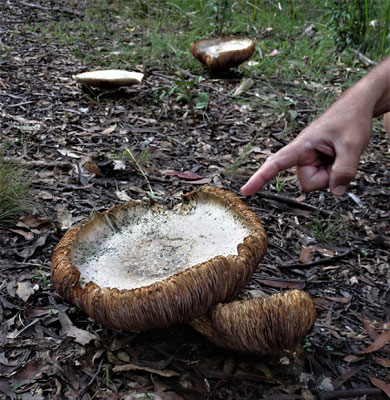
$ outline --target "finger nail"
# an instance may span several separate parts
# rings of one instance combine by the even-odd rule
[[[338,185],[340,186],[336,186],[333,190],[332,193],[337,196],[341,196],[345,194],[347,187],[343,185]]]

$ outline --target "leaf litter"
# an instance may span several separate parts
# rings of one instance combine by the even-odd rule
[[[274,181],[259,195],[243,199],[261,218],[269,234],[269,250],[241,297],[266,296],[294,287],[308,291],[316,301],[318,316],[317,323],[303,345],[306,354],[295,366],[273,363],[268,359],[226,351],[218,348],[187,326],[152,331],[141,334],[111,331],[97,324],[57,295],[50,282],[50,257],[57,242],[68,228],[91,214],[127,200],[150,197],[150,191],[164,202],[173,203],[185,192],[203,184],[218,186],[239,194],[239,188],[267,156],[289,141],[283,134],[293,114],[270,109],[271,100],[288,98],[294,100],[294,135],[310,121],[311,99],[276,77],[263,86],[261,76],[230,97],[245,80],[239,75],[221,79],[205,75],[196,90],[209,94],[210,106],[191,115],[186,103],[178,104],[167,97],[156,103],[151,88],[172,87],[177,83],[173,73],[155,70],[144,71],[146,84],[102,96],[93,102],[70,76],[84,68],[68,48],[24,30],[23,36],[13,33],[25,23],[42,18],[74,18],[81,14],[76,10],[59,11],[34,3],[8,2],[0,6],[2,45],[7,45],[7,57],[0,59],[1,141],[8,143],[7,156],[33,169],[36,178],[31,191],[43,207],[34,214],[25,216],[12,226],[0,227],[0,320],[0,398],[52,399],[129,399],[134,398],[201,399],[311,399],[356,398],[377,399],[389,396],[390,236],[388,228],[390,216],[388,203],[390,160],[386,136],[383,130],[375,135],[361,162],[356,180],[352,182],[348,196],[336,199],[326,192],[301,195],[293,170],[278,186]],[[313,90],[334,90],[309,82]],[[136,161],[122,156],[129,148]],[[337,221],[337,235],[330,234]],[[194,79],[189,71],[182,72],[189,79]]]

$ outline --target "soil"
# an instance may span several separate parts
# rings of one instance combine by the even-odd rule
[[[72,55],[71,49],[24,28],[30,23],[55,18],[75,18],[70,9],[59,11],[37,4],[8,1],[0,3],[0,45],[4,52],[0,60],[0,141],[7,146],[7,157],[16,159],[34,172],[35,179],[30,192],[39,207],[35,213],[0,228],[0,321],[0,398],[23,399],[270,399],[274,400],[351,398],[356,399],[378,399],[390,397],[390,280],[389,185],[390,155],[386,134],[379,124],[346,196],[336,198],[326,191],[302,194],[293,171],[288,171],[258,194],[247,198],[240,195],[240,187],[266,158],[290,140],[283,134],[292,113],[270,107],[264,99],[294,99],[295,135],[306,125],[314,111],[311,93],[325,89],[317,85],[257,77],[254,85],[238,97],[231,96],[243,77],[239,69],[221,78],[204,71],[204,80],[193,89],[194,97],[199,92],[209,93],[209,106],[191,111],[188,102],[159,94],[181,81],[173,72],[134,66],[134,70],[146,74],[141,84],[109,93],[90,93],[71,77],[89,69]],[[236,194],[260,217],[269,235],[268,249],[241,298],[265,296],[292,288],[303,289],[311,295],[317,307],[317,322],[303,344],[304,350],[299,360],[285,364],[279,360],[221,349],[187,325],[139,333],[110,330],[94,322],[76,307],[62,300],[50,283],[51,256],[55,246],[68,229],[90,215],[128,200],[154,197],[153,201],[174,204],[185,193],[206,184],[223,188]],[[190,71],[180,71],[187,81],[197,79]],[[327,89],[337,91],[337,84],[333,83]]]

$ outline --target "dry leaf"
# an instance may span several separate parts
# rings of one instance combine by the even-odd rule
[[[331,301],[340,303],[345,304],[349,303],[351,299],[351,297],[339,297],[325,296],[326,299]]]
[[[235,90],[233,94],[231,95],[234,97],[239,96],[244,93],[253,86],[254,83],[252,79],[250,78],[246,78],[248,79],[244,79]]]
[[[22,236],[25,240],[32,240],[34,237],[34,233],[30,231],[26,231],[21,229],[10,229],[8,230]]]
[[[379,334],[371,325],[369,320],[363,318],[362,320],[362,324],[363,324],[365,330],[371,339],[375,340],[378,338]]]
[[[179,376],[180,374],[174,370],[168,369],[159,370],[154,368],[143,366],[139,366],[135,364],[129,363],[128,364],[120,365],[116,365],[113,369],[114,372],[124,372],[134,370],[138,370],[145,371],[153,373],[166,377]]]
[[[31,295],[35,293],[35,291],[32,285],[27,281],[22,281],[17,284],[16,293],[18,296],[19,297],[26,302]]]
[[[324,248],[313,245],[307,247],[309,248],[313,251],[319,252],[322,255],[326,257],[331,257],[335,256],[335,252],[329,249]]]
[[[197,180],[191,181],[191,184],[197,184],[201,185],[210,183],[212,179],[211,177],[207,177],[209,178],[205,178]]]
[[[128,194],[124,191],[120,191],[119,190],[115,191],[115,193],[119,200],[124,201],[126,202],[131,200],[131,197],[127,195]]]
[[[103,134],[109,134],[113,132],[114,132],[117,127],[117,124],[114,125],[106,129],[101,133]]]
[[[307,263],[311,262],[314,258],[314,257],[310,249],[311,248],[303,248],[300,254],[299,261],[306,264]]]
[[[384,330],[372,344],[365,349],[361,351],[358,352],[358,354],[365,354],[377,351],[389,343],[390,339],[390,329],[386,330]],[[384,325],[384,329],[385,327],[386,329],[390,327],[390,323]]]
[[[373,382],[371,383],[380,389],[390,398],[390,384],[387,383],[383,381],[373,377],[370,377],[370,381]]]
[[[257,279],[255,280],[258,282],[264,284],[271,287],[297,289],[302,290],[305,286],[305,282],[303,281],[299,281],[279,280]]]
[[[271,57],[275,56],[280,53],[277,51],[279,50],[275,49],[268,54],[266,54],[266,56]]]
[[[67,230],[71,227],[73,222],[72,217],[72,216],[69,210],[65,207],[65,206],[57,210],[57,218],[60,224],[61,230]]]
[[[17,226],[31,228],[35,228],[41,225],[51,221],[51,218],[44,217],[40,217],[33,215],[28,215],[23,217],[22,217],[18,223],[17,222]]]
[[[197,179],[201,179],[201,175],[200,177],[198,174],[190,172],[185,172],[173,171],[167,170],[169,171],[162,171],[161,173],[162,175],[173,176],[177,176],[181,178],[193,180]]]
[[[17,255],[25,260],[26,260],[32,256],[35,252],[37,248],[43,246],[46,242],[49,232],[45,232],[47,233],[42,234],[31,244],[27,246],[26,246],[20,250],[15,249],[13,250]]]
[[[98,176],[102,176],[103,175],[100,169],[96,163],[94,162],[90,156],[86,156],[82,163],[81,164],[84,169],[85,169],[89,172]]]
[[[85,330],[75,327],[72,322],[66,314],[65,312],[59,312],[58,317],[62,327],[63,333],[70,337],[74,338],[76,342],[82,345],[86,345],[93,340],[98,339],[97,336]]]
[[[348,363],[351,363],[360,361],[365,358],[364,357],[360,357],[355,355],[349,355],[345,357],[344,358],[343,360]]]
[[[390,368],[390,359],[388,358],[381,358],[374,355],[372,355],[372,358],[380,365],[386,368]]]

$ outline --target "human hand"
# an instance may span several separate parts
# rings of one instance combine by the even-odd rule
[[[240,190],[245,195],[251,195],[262,189],[264,185],[282,171],[295,166],[297,167],[297,174],[302,190],[307,191],[319,190],[329,187],[333,194],[339,196],[345,193],[348,185],[356,173],[360,157],[370,139],[372,130],[372,107],[368,105],[358,105],[355,98],[351,95],[343,98],[332,105],[324,114],[305,129],[289,144],[267,159],[260,168]]]

